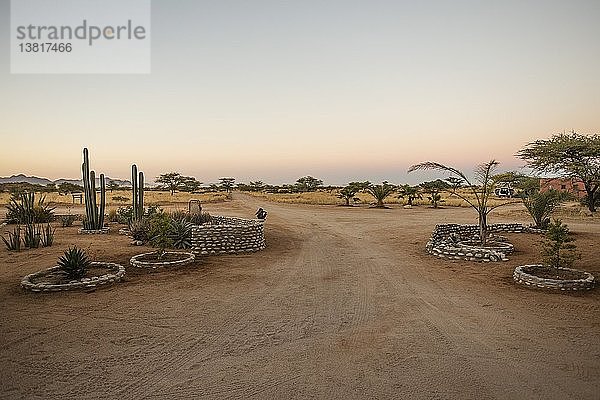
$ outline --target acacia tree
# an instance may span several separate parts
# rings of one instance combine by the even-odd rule
[[[407,198],[407,205],[412,206],[415,199],[422,199],[422,196],[420,192],[420,188],[417,186],[413,186],[406,184],[399,186],[398,191],[398,198]]]
[[[351,182],[346,186],[339,191],[338,197],[345,200],[345,206],[350,206],[350,200],[354,200],[356,193],[357,193],[363,190],[369,186],[371,182],[365,181],[367,182]]]
[[[437,180],[431,181],[423,182],[420,186],[423,191],[427,195],[427,199],[431,202],[432,207],[438,209],[439,203],[446,202],[442,198],[440,192],[449,188],[451,185],[445,182],[440,179],[435,179]],[[453,185],[454,189],[458,189],[459,185]]]
[[[511,201],[492,206],[488,204],[489,198],[494,192],[494,188],[496,181],[493,173],[499,164],[496,160],[492,160],[486,163],[478,165],[474,171],[475,175],[474,185],[463,172],[455,168],[435,162],[425,162],[411,166],[408,170],[409,173],[418,170],[439,170],[450,173],[452,177],[456,178],[446,191],[455,196],[460,198],[476,210],[478,214],[479,230],[482,245],[486,245],[487,235],[487,218],[489,213],[496,208],[508,204],[515,203]],[[474,201],[458,190],[461,186],[476,198]]]
[[[311,176],[307,176],[300,178],[296,182],[296,186],[299,192],[310,192],[315,191],[318,187],[323,186],[323,181],[318,179]]]
[[[192,191],[196,190],[200,187],[201,183],[196,180],[196,178],[192,177],[184,176],[179,173],[175,172],[171,172],[163,174],[156,178],[156,183],[161,184],[162,188],[170,191],[171,195],[174,195],[175,192],[179,190],[184,191]]]
[[[234,186],[235,178],[228,177],[224,177],[219,179],[220,181],[220,185],[222,189],[229,193],[231,192]]]
[[[376,203],[375,208],[385,208],[384,201],[387,197],[393,193],[395,189],[395,186],[390,184],[386,181],[383,181],[382,184],[376,185],[371,184],[364,190],[376,199]]]
[[[120,185],[116,182],[113,180],[109,180],[107,184],[107,189],[109,189],[112,194],[113,190],[118,190],[120,187]]]
[[[526,166],[537,172],[559,174],[564,177],[575,178],[579,179],[583,182],[588,200],[587,205],[590,212],[596,212],[594,199],[600,186],[600,135],[586,135],[578,134],[573,131],[569,134],[557,134],[546,140],[537,140],[528,144],[518,152],[517,156],[526,161]]]

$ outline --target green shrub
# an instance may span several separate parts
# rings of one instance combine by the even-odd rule
[[[576,246],[572,243],[575,239],[570,236],[569,228],[559,220],[556,220],[548,225],[542,252],[545,264],[555,268],[568,268],[572,266],[574,262],[580,256],[575,252]]]
[[[7,232],[8,236],[7,240],[3,235],[1,237],[6,246],[8,250],[13,251],[21,251],[21,228],[18,224],[13,230],[13,232]]]
[[[563,202],[570,198],[569,194],[552,189],[544,192],[535,192],[524,195],[523,199],[523,203],[534,222],[537,228],[546,230],[550,222],[550,217],[555,208]]]
[[[131,206],[122,206],[124,207],[119,207],[116,211],[116,216],[115,218],[118,223],[126,225],[127,224],[132,220],[133,216],[133,207]],[[110,220],[110,216],[109,214],[109,218]]]
[[[78,280],[85,276],[91,264],[91,262],[86,255],[85,251],[74,246],[65,251],[64,255],[60,257],[57,263],[63,273],[71,280]]]

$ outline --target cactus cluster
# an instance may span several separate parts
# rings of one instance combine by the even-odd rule
[[[84,162],[83,160],[82,169],[84,192],[86,212],[86,219],[84,222],[84,230],[101,230],[104,226],[104,218],[106,198],[106,191],[104,174],[100,174],[99,180],[100,182],[100,205],[97,204],[96,193],[96,178],[95,171],[90,171],[88,149],[84,147],[83,152]]]
[[[137,167],[134,163],[132,166],[132,196],[133,218],[134,221],[140,221],[144,214],[144,175],[141,171],[138,173]]]

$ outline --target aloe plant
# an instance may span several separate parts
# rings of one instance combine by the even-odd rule
[[[90,171],[88,149],[84,147],[83,152],[84,160],[82,166],[82,171],[84,190],[86,213],[86,218],[84,222],[84,229],[89,230],[101,230],[104,226],[104,219],[106,192],[104,174],[100,174],[100,205],[97,204],[96,193],[96,180],[95,171]]]

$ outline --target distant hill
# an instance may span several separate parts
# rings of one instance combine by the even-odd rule
[[[33,176],[27,176],[23,174],[19,174],[8,177],[0,177],[0,184],[11,183],[25,183],[41,185],[46,185],[54,183],[54,184],[58,185],[64,182],[70,183],[78,185],[83,185],[82,179],[65,179],[63,178],[52,181],[46,178],[41,178]],[[114,182],[121,186],[131,186],[131,182],[127,180],[115,179],[109,177],[105,177],[105,183]],[[99,185],[99,178],[96,179],[96,184]]]
[[[45,185],[53,183],[54,182],[46,178],[41,178],[33,176],[27,176],[23,174],[15,175],[9,177],[0,177],[0,184],[9,183],[28,183],[32,184]]]

